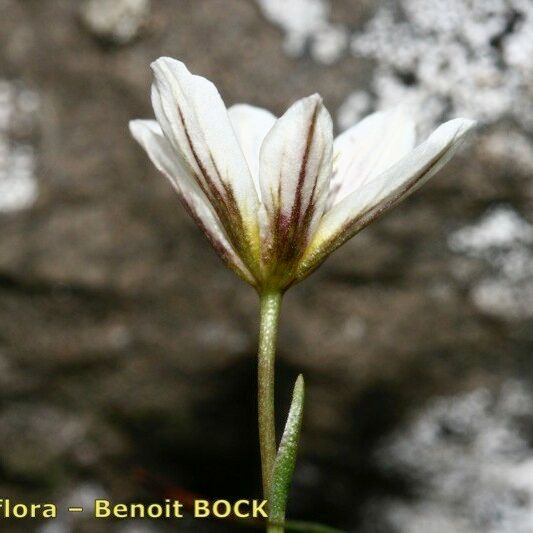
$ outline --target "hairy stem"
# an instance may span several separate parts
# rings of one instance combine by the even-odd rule
[[[280,292],[266,292],[261,294],[260,299],[261,304],[258,361],[258,420],[264,498],[269,499],[272,474],[276,453],[275,418],[274,393],[274,370],[277,334],[282,296]]]

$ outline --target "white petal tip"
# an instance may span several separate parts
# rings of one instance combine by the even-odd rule
[[[462,118],[456,118],[445,123],[438,127],[427,140],[445,144],[456,144],[463,140],[467,134],[471,132],[477,124],[474,120]]]
[[[297,101],[291,106],[294,110],[298,110],[306,114],[311,114],[316,113],[326,118],[328,123],[332,121],[328,111],[324,105],[322,96],[318,92]],[[331,128],[333,127],[331,122]]]
[[[308,101],[313,103],[320,104],[323,102],[323,99],[321,95],[317,93],[314,93],[303,100],[308,100]]]
[[[151,69],[155,71],[155,70],[159,69],[162,65],[167,65],[178,64],[185,65],[180,61],[175,59],[167,56],[161,56],[150,64]]]
[[[467,132],[472,130],[476,128],[478,124],[479,123],[475,120],[471,119],[460,118],[462,119],[456,119],[462,121],[462,127],[464,132]]]
[[[142,120],[139,119],[129,120],[128,126],[130,133],[134,136],[137,134],[142,127]]]
[[[321,94],[315,93],[308,96],[302,98],[296,101],[292,106],[300,106],[303,108],[311,107],[309,108],[316,107],[322,105],[323,101]]]
[[[140,119],[136,119],[134,120],[130,120],[128,124],[129,130],[131,135],[135,140],[139,142],[142,137],[145,130],[144,121]]]
[[[474,128],[478,124],[475,120],[463,118],[457,118],[449,121],[443,124],[442,127],[447,129],[447,131],[455,131],[455,136],[461,136]]]
[[[192,75],[185,64],[181,61],[167,56],[163,56],[152,62],[150,66],[155,79],[155,85],[171,83],[171,80],[181,80],[186,79]]]
[[[159,125],[155,120],[145,119],[135,119],[129,121],[128,125],[130,133],[134,139],[140,142],[147,134],[158,135],[162,135],[161,129]]]

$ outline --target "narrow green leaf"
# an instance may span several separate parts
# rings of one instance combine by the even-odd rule
[[[303,376],[299,374],[294,387],[293,396],[289,413],[282,438],[278,450],[272,473],[269,504],[270,520],[273,523],[283,523],[285,518],[285,512],[289,490],[295,466],[303,415],[304,395],[304,383]]]

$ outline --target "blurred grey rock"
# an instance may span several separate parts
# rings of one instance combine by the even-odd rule
[[[65,494],[61,494],[56,500],[56,504],[58,507],[58,515],[56,519],[46,523],[35,530],[35,533],[71,533],[78,530],[79,524],[87,520],[90,515],[90,511],[94,506],[94,500],[99,499],[110,498],[102,486],[94,482],[86,482],[70,488]],[[84,513],[72,513],[68,511],[68,507],[83,507]]]
[[[36,117],[39,106],[39,101],[36,93],[24,87],[23,83],[0,79],[0,214],[13,212],[30,207],[36,200],[38,192],[37,181],[35,175],[35,149],[33,145],[35,140],[36,126]]]
[[[391,530],[401,533],[414,533],[420,531],[428,533],[459,532],[478,533],[529,533],[533,519],[533,451],[529,441],[533,427],[533,399],[527,387],[522,382],[510,381],[504,384],[497,395],[485,389],[478,389],[465,395],[438,400],[429,405],[407,428],[393,437],[379,452],[379,460],[388,471],[401,471],[403,475],[413,480],[417,497],[414,503],[386,502],[380,507]]]
[[[522,218],[511,208],[501,206],[490,210],[478,223],[458,230],[449,237],[449,244],[452,250],[475,259],[480,259],[487,265],[486,272],[471,287],[471,297],[475,305],[482,311],[508,320],[533,317],[533,225]]]
[[[43,405],[37,406],[30,404],[14,404],[0,414],[0,423],[1,433],[0,446],[4,467],[10,472],[27,478],[42,477],[48,477],[66,452],[70,452],[82,441],[87,430],[86,423],[80,419],[52,407]]]
[[[135,39],[146,24],[150,13],[150,0],[84,0],[81,6],[81,14],[83,22],[94,35],[104,40],[114,42],[118,44],[126,44]]]

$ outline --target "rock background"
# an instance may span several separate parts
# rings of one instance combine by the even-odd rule
[[[164,54],[177,57],[216,83],[228,104],[244,101],[264,106],[279,114],[294,100],[316,90],[334,114],[354,90],[368,90],[376,63],[344,52],[323,64],[306,45],[290,56],[281,30],[266,19],[260,2],[238,0],[123,2],[125,11],[93,19],[91,13],[112,8],[110,2],[76,2],[69,0],[0,0],[0,111],[8,114],[0,136],[6,147],[0,161],[19,181],[20,191],[7,198],[15,183],[1,189],[0,227],[0,497],[28,501],[85,501],[104,493],[116,501],[155,500],[181,489],[211,497],[249,497],[259,492],[254,393],[257,301],[254,293],[224,267],[179,206],[172,191],[127,134],[128,119],[152,116],[149,103],[150,61]],[[302,450],[291,503],[292,517],[318,520],[353,531],[410,531],[406,525],[381,525],[375,509],[416,492],[416,483],[379,457],[379,447],[437,397],[461,394],[482,388],[495,393],[512,378],[529,388],[533,367],[532,216],[531,145],[522,127],[504,119],[485,128],[439,176],[408,201],[339,250],[313,277],[289,292],[285,301],[278,362],[280,424],[296,374],[306,375],[308,390]],[[67,517],[53,523],[16,521],[1,524],[8,532],[132,532],[173,531],[172,524],[71,522]],[[361,30],[377,9],[373,2],[336,0],[329,19],[353,31]],[[512,214],[485,231],[461,240],[460,231],[481,226],[500,209]],[[181,531],[235,531],[234,525],[185,521]],[[17,148],[29,149],[25,166],[17,162]],[[510,228],[499,241],[490,237],[502,227]],[[529,436],[530,421],[519,428]],[[510,146],[523,146],[514,156]],[[427,533],[441,531],[426,524]]]

